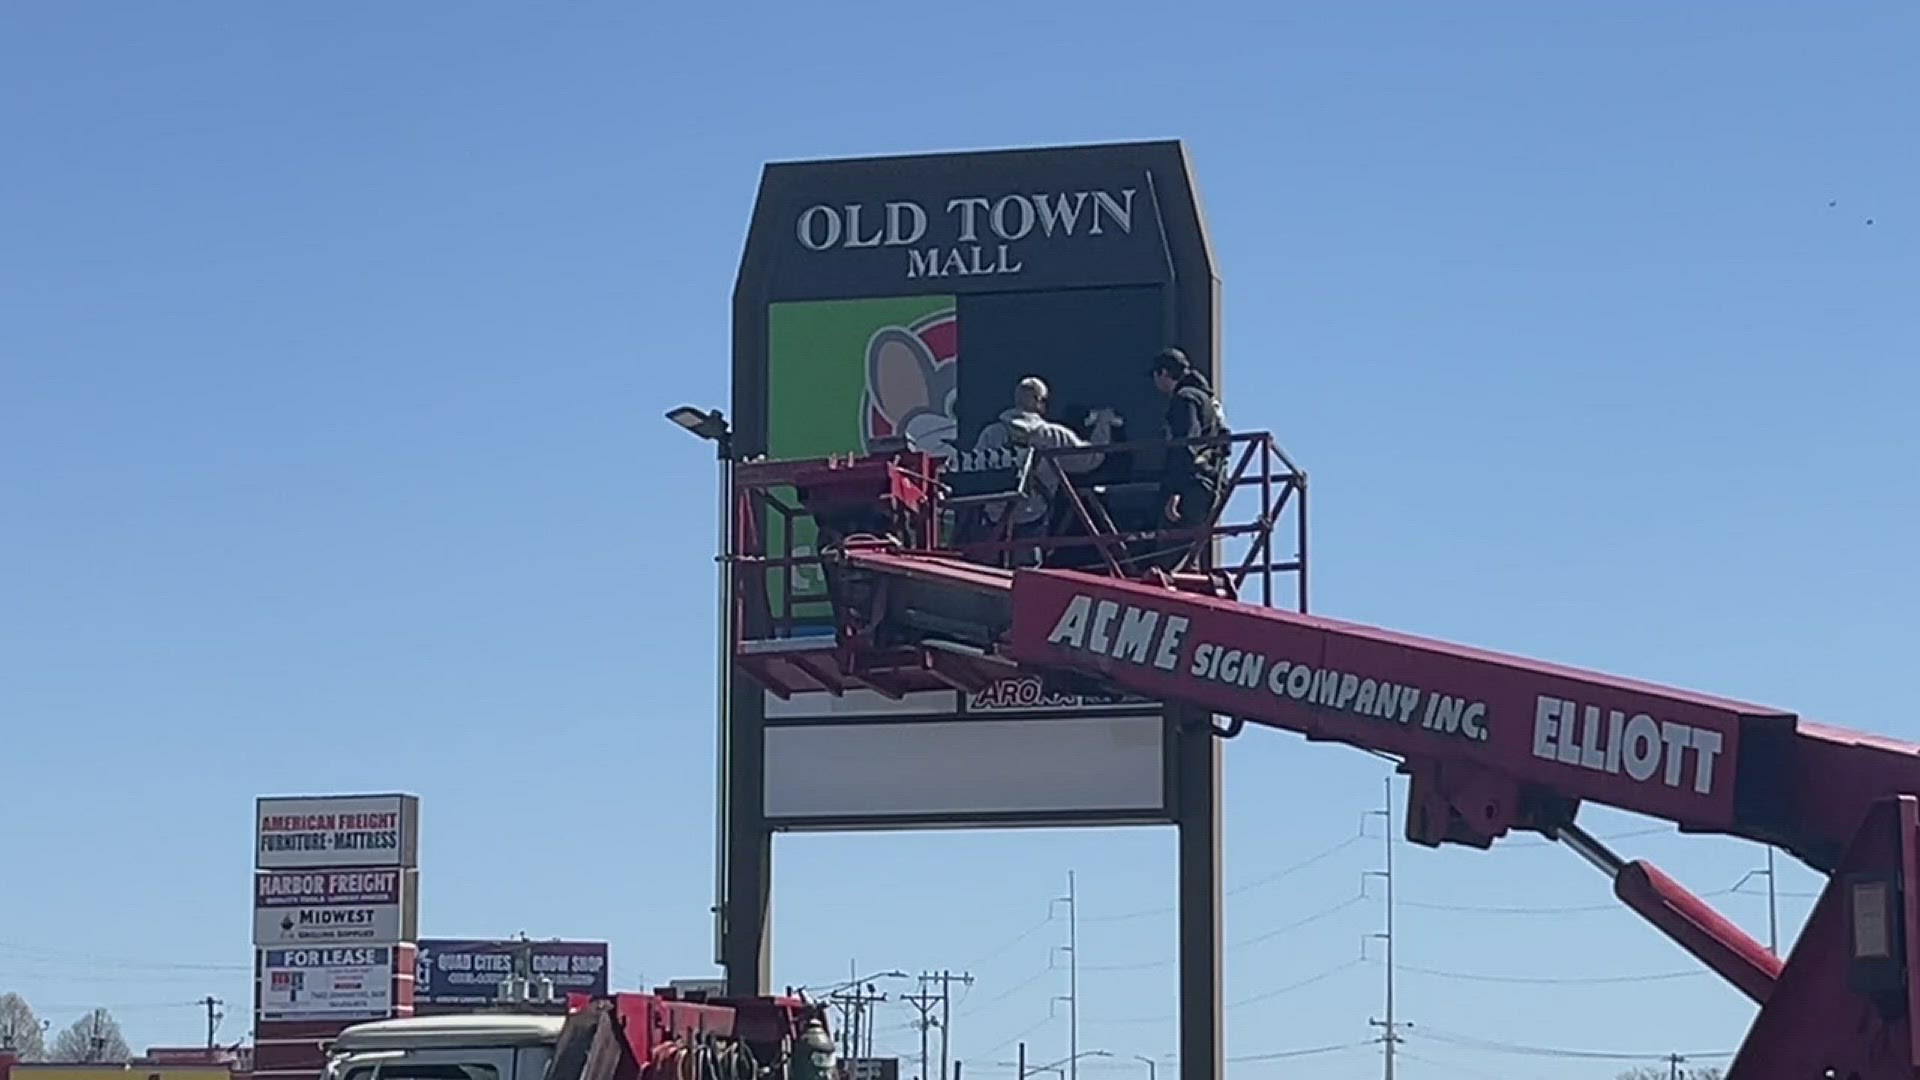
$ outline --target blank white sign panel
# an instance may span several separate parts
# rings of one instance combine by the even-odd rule
[[[1163,721],[1158,715],[1127,717],[1063,717],[1042,719],[879,722],[770,727],[765,731],[766,761],[765,814],[770,819],[868,818],[1158,810],[1166,803]]]

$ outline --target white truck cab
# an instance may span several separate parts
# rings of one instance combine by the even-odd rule
[[[324,1080],[543,1080],[565,1021],[565,1016],[502,1013],[482,1013],[373,1021],[346,1028],[331,1044]]]

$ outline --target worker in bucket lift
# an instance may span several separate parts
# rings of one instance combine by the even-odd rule
[[[1046,418],[1049,389],[1044,380],[1031,376],[1021,379],[1015,387],[1013,405],[980,432],[974,450],[987,451],[1030,447],[1040,450],[1077,449],[1108,445],[1118,420],[1112,408],[1095,409],[1088,418],[1089,438],[1085,439],[1068,426]],[[1078,475],[1096,470],[1105,459],[1102,452],[1066,454],[1035,462],[1026,493],[1012,508],[1011,539],[1041,538],[1048,534],[1060,485],[1060,471]],[[1038,566],[1043,560],[1042,550],[1037,547],[1016,551],[1015,563]],[[997,527],[1008,510],[1000,505],[986,508],[987,519]]]
[[[1198,529],[1205,525],[1222,497],[1227,478],[1228,449],[1225,443],[1168,448],[1160,485],[1161,519],[1175,529]],[[1157,390],[1169,399],[1163,434],[1168,441],[1216,437],[1228,435],[1222,407],[1205,376],[1194,370],[1183,350],[1170,347],[1156,356],[1150,370]],[[1179,547],[1186,548],[1191,541],[1183,541]]]

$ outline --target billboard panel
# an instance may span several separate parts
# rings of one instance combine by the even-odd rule
[[[317,797],[261,797],[256,804],[256,869],[265,870],[353,866],[386,866],[411,868],[417,866],[418,798],[396,794]]]
[[[531,976],[551,979],[556,993],[607,994],[609,987],[608,943],[588,941],[530,941],[468,939],[427,939],[419,942],[416,956],[415,1003],[425,1006],[480,1005],[492,1001],[501,983],[513,974],[514,954],[520,948],[530,949]]]
[[[860,827],[946,818],[1072,821],[1092,817],[1158,821],[1169,811],[1165,723],[1160,716],[1074,716],[1023,720],[977,719],[785,724],[766,729],[765,813],[778,827]]]
[[[1165,406],[1148,376],[1153,355],[1178,345],[1217,386],[1216,279],[1184,149],[1176,142],[772,164],[763,176],[735,295],[733,415],[736,451],[779,459],[862,453],[900,439],[945,459],[966,452],[1011,403],[1014,386],[1029,375],[1049,383],[1049,417],[1090,435],[1090,413],[1110,408],[1125,421],[1115,440],[1154,441]],[[1166,804],[1166,741],[1157,703],[1133,698],[1072,698],[1044,693],[1036,679],[1013,678],[979,693],[928,693],[895,702],[870,694],[804,696],[784,701],[756,691],[734,700],[764,732],[766,815],[784,824],[1107,815],[1131,820]],[[1123,529],[1154,526],[1158,450],[1110,452],[1089,481],[1103,485],[1105,507]],[[803,568],[768,582],[772,617],[785,633],[830,634],[830,612],[818,572]],[[815,542],[803,521],[790,544],[803,556]],[[1127,751],[1100,741],[1095,732],[1126,732]],[[1098,718],[1098,723],[1054,727],[1040,718]],[[785,541],[777,517],[762,527],[777,549]],[[1044,778],[1011,782],[1037,762],[1047,762]]]
[[[255,946],[343,943],[390,944],[414,938],[417,924],[417,870],[375,867],[262,872],[255,874],[255,918],[254,941]]]
[[[261,961],[258,1019],[265,1021],[371,1019],[387,1017],[393,1008],[394,949],[383,946],[357,946],[353,947],[301,947],[264,950]]]

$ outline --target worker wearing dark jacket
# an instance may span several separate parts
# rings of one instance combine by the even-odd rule
[[[1226,479],[1227,448],[1224,444],[1168,447],[1160,487],[1163,519],[1179,528],[1199,528],[1207,522],[1221,496]],[[1164,438],[1173,441],[1227,435],[1222,408],[1205,377],[1193,369],[1183,351],[1170,347],[1155,358],[1151,371],[1157,389],[1169,399],[1164,424]]]

